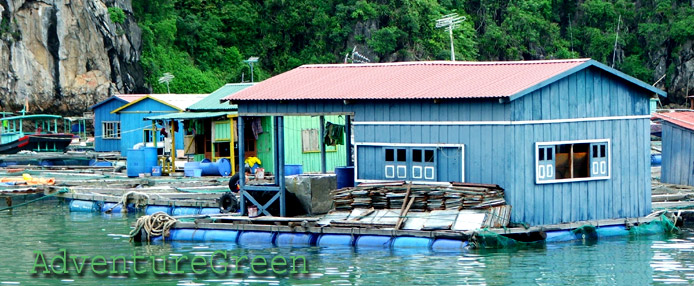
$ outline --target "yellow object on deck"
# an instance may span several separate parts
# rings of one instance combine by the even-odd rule
[[[34,178],[29,174],[24,174],[23,173],[22,178],[10,177],[6,177],[0,178],[0,183],[6,183],[10,182],[19,183],[25,183],[28,185],[54,185],[55,183],[55,178]]]

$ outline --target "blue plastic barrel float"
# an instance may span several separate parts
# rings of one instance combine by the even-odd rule
[[[163,212],[169,214],[171,214],[172,210],[172,208],[168,206],[164,206],[150,205],[145,208],[145,214],[147,215],[151,215],[158,212]]]
[[[468,245],[468,242],[466,241],[447,239],[435,239],[431,246],[431,249],[436,252],[457,252],[464,251]]]
[[[203,159],[199,164],[199,168],[203,171],[200,173],[204,176],[229,176],[231,173],[231,165],[229,160],[225,158],[221,158],[216,162],[212,162],[207,159]]]
[[[219,208],[215,208],[210,207],[206,208],[201,208],[200,210],[200,214],[203,215],[216,214],[220,214],[220,210]]]
[[[204,241],[206,230],[200,229],[174,229],[170,231],[170,239],[173,241],[193,241],[200,242]]]
[[[660,166],[662,162],[662,155],[660,154],[651,154],[651,165],[656,166]]]
[[[144,153],[143,149],[128,149],[127,154],[126,168],[128,177],[138,177],[140,173],[146,173],[144,158]]]
[[[346,167],[337,167],[336,166],[335,171],[337,182],[337,189],[345,188],[346,187],[354,187],[354,167],[352,166],[348,166]]]
[[[284,166],[284,175],[286,176],[302,174],[303,173],[303,169],[302,165],[298,164],[287,164],[285,165]]]
[[[355,243],[356,247],[361,248],[365,247],[370,248],[390,248],[392,240],[392,238],[388,236],[368,235],[364,235],[357,238]]]
[[[238,231],[230,230],[217,230],[207,229],[204,234],[204,241],[209,242],[236,242],[238,237],[239,233]]]
[[[397,237],[393,239],[393,243],[392,245],[393,249],[429,249],[434,241],[430,238],[420,237]]]
[[[238,245],[255,245],[272,246],[276,235],[276,233],[270,232],[251,231],[242,232],[239,236],[238,241]]]
[[[354,239],[352,235],[344,234],[325,234],[318,237],[317,245],[323,247],[350,247],[354,245]]]
[[[278,233],[275,243],[278,246],[311,246],[316,244],[317,237],[318,236],[310,233]]]
[[[200,214],[200,208],[198,207],[174,207],[172,211],[172,215],[174,216],[191,215],[196,215]]]
[[[69,210],[72,212],[98,212],[100,209],[98,202],[92,201],[76,200],[72,200],[69,206]]]
[[[605,226],[597,228],[597,233],[599,238],[626,236],[630,235],[629,234],[629,232],[624,225],[617,225],[613,226]]]

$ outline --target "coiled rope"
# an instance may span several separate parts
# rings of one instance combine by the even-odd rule
[[[146,215],[139,218],[136,222],[135,227],[130,233],[130,240],[131,242],[135,236],[140,235],[142,228],[147,234],[147,241],[150,241],[152,236],[159,236],[168,237],[170,228],[178,221],[173,217],[164,212],[158,212],[151,215]]]

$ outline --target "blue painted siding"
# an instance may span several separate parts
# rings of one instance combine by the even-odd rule
[[[624,85],[625,81],[610,75],[595,68],[589,68],[568,76],[532,93],[513,101],[509,105],[513,113],[511,121],[560,119],[594,117],[620,116],[649,115],[649,102],[647,93],[630,85]]]
[[[505,189],[506,199],[512,207],[512,221],[537,225],[589,220],[645,216],[651,212],[649,122],[648,118],[617,119],[583,122],[545,123],[524,124],[446,125],[363,125],[358,123],[368,121],[521,121],[621,116],[648,115],[648,94],[626,81],[594,68],[587,68],[511,102],[501,103],[497,100],[446,100],[436,103],[432,100],[357,100],[346,104],[342,101],[291,101],[282,103],[270,101],[239,101],[239,114],[288,114],[347,113],[354,114],[354,142],[433,144],[465,144],[465,182],[497,184]],[[587,140],[589,139],[610,139],[610,156],[611,178],[602,180],[543,184],[535,184],[535,142]],[[383,148],[360,146],[357,153],[358,176],[362,179],[384,179]],[[460,171],[451,163],[440,180],[447,181]]]
[[[662,124],[662,156],[661,181],[665,183],[694,186],[694,131],[680,127],[665,121]]]
[[[498,184],[506,190],[506,198],[513,207],[511,220],[537,225],[585,220],[643,216],[650,213],[650,171],[648,119],[602,121],[547,124],[460,126],[422,126],[425,137],[412,136],[412,126],[355,125],[355,142],[381,142],[388,137],[390,143],[410,143],[433,144],[444,142],[451,144],[465,144],[465,182]],[[535,184],[535,142],[585,140],[588,139],[611,139],[611,179],[584,182]],[[380,160],[384,155],[380,148],[360,146],[358,152],[359,179],[383,179],[384,173]],[[454,177],[443,177],[440,181],[448,181]],[[448,170],[452,176],[458,171]],[[434,128],[439,132],[431,132]]]
[[[126,104],[124,101],[116,99],[111,99],[110,101],[98,106],[93,109],[95,118],[94,119],[95,141],[94,143],[95,151],[101,152],[120,151],[120,139],[103,139],[103,126],[102,122],[107,121],[120,121],[120,114],[111,114],[112,111]]]
[[[135,144],[143,142],[144,134],[144,129],[151,129],[152,122],[143,120],[147,116],[177,112],[178,110],[154,100],[147,98],[120,111],[119,110],[121,121],[121,141],[120,148],[121,154],[126,155],[128,149],[132,148]],[[183,129],[183,124],[179,123],[179,133],[176,133],[176,150],[183,150],[183,136],[181,132]]]
[[[269,101],[247,101],[239,104],[239,114],[273,114],[286,112],[299,114],[304,113],[318,114],[337,113],[354,113],[354,121],[437,121],[441,120],[452,121],[511,121],[511,112],[509,104],[501,104],[495,99],[487,100],[444,100],[436,103],[432,100],[384,100],[380,101],[372,100],[357,100],[346,105],[341,101],[316,100],[312,101],[292,101],[285,103]]]

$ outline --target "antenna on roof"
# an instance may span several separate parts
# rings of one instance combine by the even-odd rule
[[[456,13],[451,13],[453,14],[444,15],[443,18],[436,20],[436,28],[447,28],[449,32],[451,51],[451,61],[455,61],[454,45],[453,40],[452,30],[460,26],[460,22],[461,23],[466,20],[466,16],[460,16]]]
[[[345,55],[344,63],[347,64],[349,59],[352,63],[369,63],[370,59],[365,56],[362,55],[356,50],[357,48],[355,44],[350,57],[350,52]]]
[[[163,76],[159,78],[158,82],[161,84],[162,83],[166,83],[167,89],[167,93],[169,93],[170,95],[169,83],[175,76],[168,72],[165,72]]]

